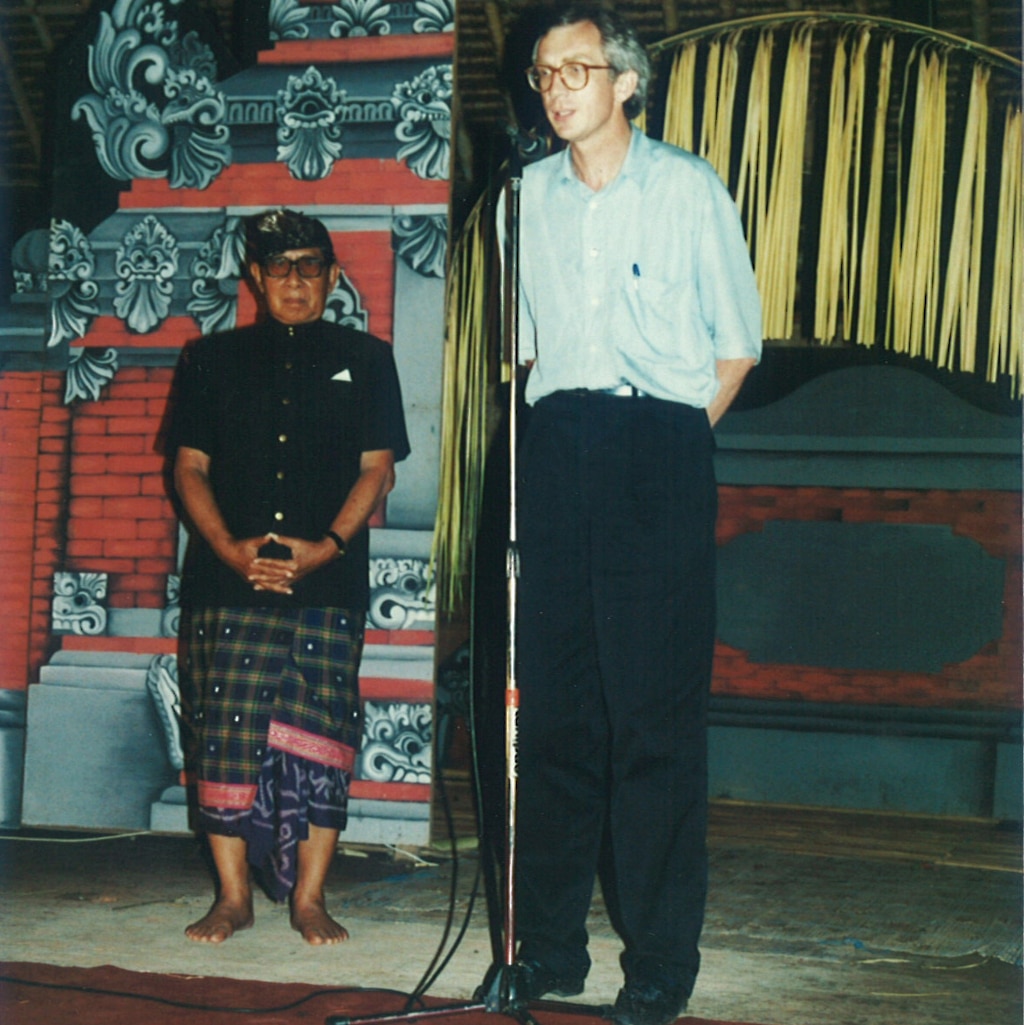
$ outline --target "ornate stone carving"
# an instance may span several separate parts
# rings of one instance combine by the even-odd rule
[[[434,626],[434,586],[428,579],[428,565],[425,560],[413,558],[372,558],[370,562],[370,582],[371,594],[367,625],[372,628],[393,630],[428,629]]]
[[[76,400],[96,401],[99,397],[103,387],[113,379],[118,368],[118,353],[114,348],[100,349],[83,348],[71,351],[65,378],[64,404],[69,405]]]
[[[364,708],[364,726],[359,775],[361,779],[376,782],[429,784],[431,778],[432,714],[430,704],[413,704],[402,702],[382,702],[366,701]]]
[[[268,18],[269,26],[269,37],[271,41],[295,40],[307,38],[309,32],[306,21],[309,16],[309,8],[299,4],[299,0],[271,0]]]
[[[452,65],[444,64],[428,68],[409,82],[399,83],[394,87],[392,98],[398,112],[399,123],[396,128],[396,136],[403,145],[398,149],[397,160],[404,160],[417,176],[424,179],[443,180],[449,177],[450,138],[451,134]]]
[[[129,328],[139,333],[147,333],[157,329],[169,313],[173,289],[173,279],[178,270],[179,252],[177,240],[157,218],[150,214],[126,234],[115,258],[115,269],[119,279],[113,304],[115,312]]]
[[[96,261],[89,240],[81,230],[66,220],[53,220],[50,231],[48,270],[50,302],[50,335],[48,341],[50,347],[82,337],[87,333],[93,319],[100,312],[97,303],[99,288],[94,279]]]
[[[245,245],[241,217],[229,217],[225,225],[217,228],[195,258],[190,268],[192,298],[186,306],[204,335],[233,328],[236,321],[238,280],[241,276]]]
[[[391,5],[385,0],[341,0],[336,4],[332,5],[331,12],[334,16],[330,29],[330,36],[336,38],[346,38],[388,35],[391,31],[391,25],[388,18],[391,12]]]
[[[152,699],[163,729],[169,759],[173,767],[179,771],[184,770],[185,762],[180,730],[181,712],[181,698],[178,677],[177,657],[165,654],[154,656],[149,665],[145,681],[147,690]]]
[[[316,67],[310,66],[301,77],[290,76],[286,86],[277,96],[278,145],[277,158],[286,163],[292,176],[300,180],[317,180],[325,178],[342,152],[340,119],[338,109],[345,99],[345,91],[339,90],[333,79],[325,78]]]
[[[52,606],[52,633],[57,634],[68,634],[95,636],[104,634],[107,623],[107,610],[104,603],[107,597],[107,573],[57,571],[54,575],[54,596]]]
[[[359,294],[345,273],[341,271],[337,285],[329,296],[323,319],[365,331],[368,329],[368,313],[362,306]]]
[[[172,187],[205,188],[231,162],[230,133],[226,124],[224,96],[213,85],[218,70],[212,53],[193,31],[181,39],[176,21],[166,16],[167,5],[159,0],[118,0],[110,12],[102,12],[96,40],[89,50],[89,78],[95,92],[81,97],[72,109],[72,118],[85,117],[91,130],[98,160],[108,175],[118,180],[167,177]],[[181,0],[170,0],[170,6],[176,6]]]
[[[433,215],[401,215],[395,218],[392,227],[394,250],[413,270],[426,277],[443,278],[445,273],[447,234],[447,217],[442,214]]]
[[[166,605],[161,616],[161,632],[163,637],[178,637],[180,629],[181,614],[180,597],[181,586],[180,575],[169,575],[167,579],[166,592]]]
[[[413,24],[414,33],[442,32],[453,32],[455,27],[455,6],[453,0],[416,0],[416,9],[421,15]]]

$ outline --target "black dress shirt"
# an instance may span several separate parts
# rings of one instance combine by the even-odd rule
[[[200,450],[210,457],[210,481],[215,499],[233,536],[239,539],[275,532],[310,540],[322,539],[359,476],[362,452],[391,449],[397,462],[410,454],[399,384],[390,345],[370,335],[325,321],[293,326],[272,321],[202,339],[183,352],[172,410],[169,450],[185,447]],[[256,591],[219,560],[201,537],[193,535],[183,579],[183,601],[196,606],[251,607],[342,607],[364,611],[368,603],[368,533],[364,530],[350,540],[347,553],[299,581],[292,596]]]

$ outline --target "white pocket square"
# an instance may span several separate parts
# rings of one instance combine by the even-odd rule
[[[352,379],[350,370],[346,368],[332,376],[331,380],[352,382]]]

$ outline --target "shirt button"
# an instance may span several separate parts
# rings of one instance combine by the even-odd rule
[[[286,397],[285,396],[282,400],[282,405],[286,406],[290,405],[290,398]]]
[[[285,479],[285,473],[282,469],[276,472],[276,479],[280,481]]]
[[[287,360],[284,365],[285,370],[289,370],[289,371],[293,369],[293,363],[291,360]]]
[[[287,434],[282,433],[278,436],[278,440],[281,444],[287,442],[288,438]]]
[[[280,511],[274,513],[274,519],[279,522],[283,521],[285,517],[284,513]]]

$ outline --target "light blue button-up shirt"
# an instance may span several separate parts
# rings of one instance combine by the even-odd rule
[[[696,155],[651,139],[634,129],[626,159],[615,180],[596,193],[574,175],[569,149],[526,167],[522,181],[520,231],[520,362],[534,361],[524,393],[529,404],[555,391],[567,389],[604,389],[630,384],[655,397],[706,409],[718,390],[715,361],[761,357],[761,305],[736,205],[711,165]]]

